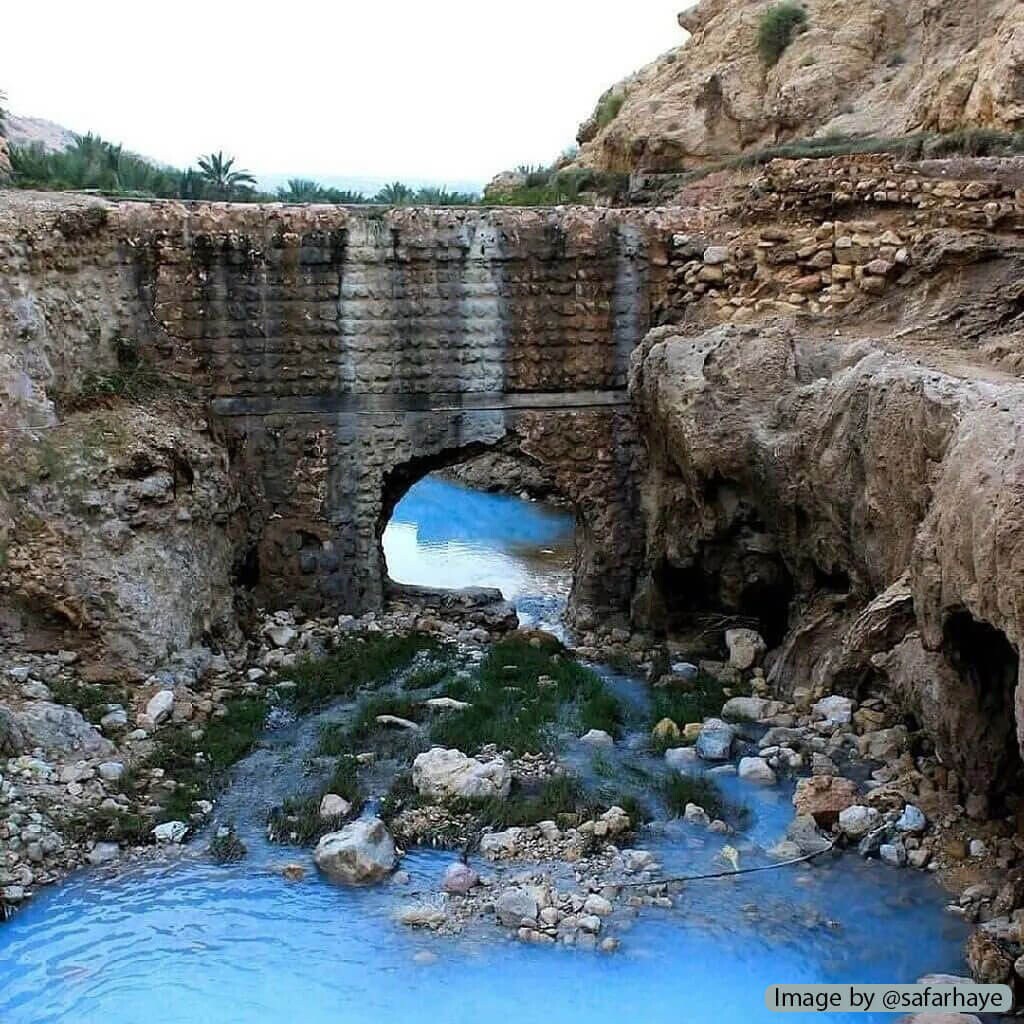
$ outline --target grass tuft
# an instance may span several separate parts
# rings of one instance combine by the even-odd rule
[[[408,665],[420,651],[437,651],[439,644],[435,639],[422,634],[391,636],[379,634],[345,636],[324,659],[304,659],[289,673],[297,686],[289,698],[297,712],[306,713],[320,709],[336,698],[350,697],[364,687],[377,686],[389,680]]]
[[[471,703],[471,707],[448,715],[434,725],[431,734],[433,742],[469,753],[490,742],[517,755],[549,748],[554,725],[560,721],[581,729],[583,716],[615,735],[622,711],[596,674],[580,665],[556,642],[535,646],[521,637],[508,637],[494,646],[480,667],[477,682],[460,689],[460,696]]]
[[[806,25],[807,13],[803,7],[791,0],[784,0],[767,10],[760,20],[758,35],[758,48],[762,61],[769,67],[774,66],[791,43],[794,35]]]

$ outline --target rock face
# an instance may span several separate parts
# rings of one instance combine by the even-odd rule
[[[835,776],[816,776],[799,780],[793,801],[797,816],[810,816],[822,828],[831,828],[839,821],[841,813],[854,805],[856,800],[856,784],[851,780]]]
[[[353,822],[340,831],[326,835],[319,842],[314,853],[314,860],[319,870],[333,880],[353,885],[370,884],[386,878],[393,870],[398,862],[394,843],[383,822],[375,817]]]
[[[532,462],[583,523],[573,608],[623,613],[628,605],[641,540],[636,483],[639,444],[624,394],[629,353],[642,339],[670,285],[667,252],[682,212],[669,210],[390,210],[371,214],[356,209],[121,203],[5,193],[0,199],[0,388],[20,445],[29,447],[14,476],[35,482],[22,507],[0,510],[0,524],[32,522],[33,509],[47,511],[58,535],[11,528],[10,587],[33,590],[21,602],[102,629],[102,596],[118,600],[111,618],[140,633],[147,618],[154,650],[175,631],[196,636],[226,627],[226,582],[236,576],[267,605],[356,612],[380,609],[388,585],[380,535],[396,503],[420,477],[487,452]],[[105,416],[67,411],[136,361],[157,379],[199,399],[184,416],[153,401]],[[472,395],[462,417],[452,417],[446,395]],[[361,416],[364,429],[353,432],[338,416]],[[146,586],[164,577],[182,581],[182,586]],[[261,297],[252,292],[253,272],[265,282]]]
[[[784,689],[805,684],[819,694],[835,694],[873,678],[901,696],[934,738],[942,761],[957,767],[971,791],[984,792],[1018,764],[1013,732],[1024,724],[1024,701],[1014,699],[1020,676],[1018,652],[1024,636],[1024,522],[1018,437],[1024,436],[1024,391],[1010,378],[967,379],[866,341],[828,340],[776,324],[755,330],[727,326],[687,335],[669,328],[655,330],[634,359],[631,387],[651,443],[651,472],[645,495],[650,575],[640,588],[646,599],[635,608],[673,610],[670,594],[649,597],[669,572],[697,578],[712,608],[760,617],[781,647],[768,679]],[[850,703],[844,697],[821,707],[822,722],[846,717]],[[803,610],[790,620],[791,601]]]
[[[20,734],[24,748],[40,747],[44,750],[59,754],[78,752],[92,756],[103,756],[113,752],[114,746],[108,741],[74,709],[66,706],[45,702],[37,702],[13,716],[15,731],[13,735]]]
[[[796,35],[777,63],[767,67],[758,52],[758,30],[767,6],[755,0],[703,0],[679,16],[690,40],[612,88],[579,132],[579,164],[613,171],[670,170],[703,165],[734,154],[791,140],[838,133],[889,136],[925,130],[949,131],[970,126],[1014,130],[1024,125],[1024,13],[1016,0],[984,0],[967,8],[934,0],[867,0],[852,6],[842,0],[805,0],[806,30]]]
[[[413,764],[413,783],[419,794],[434,800],[503,798],[508,796],[511,785],[511,773],[505,759],[499,758],[484,762],[468,757],[460,751],[435,748],[417,756]]]

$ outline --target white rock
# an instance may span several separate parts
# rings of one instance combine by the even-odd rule
[[[107,713],[102,717],[100,722],[101,728],[105,731],[109,731],[124,728],[128,722],[128,718],[126,710],[122,707],[117,707]]]
[[[857,804],[849,807],[840,812],[838,820],[838,828],[841,833],[852,839],[860,839],[877,826],[880,818],[880,812],[874,808]]]
[[[518,928],[525,922],[536,923],[539,911],[537,900],[530,892],[523,888],[511,888],[501,893],[495,903],[495,911],[500,922],[507,927]]]
[[[108,782],[116,782],[122,778],[125,773],[126,769],[124,764],[120,762],[104,762],[99,765],[98,772],[101,778]]]
[[[160,725],[171,716],[174,704],[174,696],[171,690],[160,690],[151,698],[147,704],[145,713],[148,719],[156,725]]]
[[[383,822],[377,818],[365,818],[351,823],[341,830],[324,836],[318,844],[314,852],[314,860],[319,870],[332,879],[348,884],[359,885],[377,882],[388,876],[397,865],[397,856],[393,840]]]
[[[413,783],[419,794],[435,800],[504,798],[508,796],[511,785],[511,773],[505,760],[499,757],[484,763],[468,757],[460,751],[434,748],[417,756],[414,762],[412,775]]]
[[[97,866],[113,862],[117,859],[120,853],[118,844],[107,842],[98,842],[88,854],[86,858],[90,865]]]
[[[729,257],[729,249],[725,246],[708,246],[705,250],[703,256],[703,262],[708,265],[719,265],[728,261]]]
[[[322,819],[332,819],[347,816],[351,810],[351,803],[337,794],[329,793],[324,795],[320,803],[319,810],[319,814]]]
[[[767,651],[767,647],[762,637],[756,631],[748,629],[730,629],[725,632],[725,641],[729,654],[729,662],[732,667],[742,671],[749,669],[756,665]]]
[[[739,778],[752,783],[763,785],[774,785],[777,781],[776,775],[766,760],[760,757],[744,757],[739,761],[738,774]]]
[[[467,893],[479,884],[480,878],[478,873],[468,865],[461,862],[457,862],[449,865],[445,873],[442,886],[445,892],[462,895]]]
[[[592,729],[581,737],[581,742],[593,747],[606,749],[614,747],[614,739],[607,732],[600,730]]]
[[[480,839],[479,847],[482,855],[490,859],[496,859],[513,854],[517,848],[522,828],[514,827],[503,831],[483,834]]]
[[[612,903],[607,899],[597,894],[591,894],[585,900],[583,909],[586,914],[602,917],[608,916],[612,913],[613,909]]]
[[[733,697],[722,708],[721,717],[727,721],[750,722],[759,722],[772,717],[780,712],[783,706],[780,702],[774,701],[759,697]]]
[[[684,772],[696,765],[699,760],[696,750],[692,747],[681,747],[667,749],[664,755],[666,763],[672,768],[677,771]]]
[[[731,726],[719,719],[708,719],[702,726],[695,745],[696,752],[701,759],[709,761],[727,761],[731,755],[732,746],[735,736],[735,731]]]
[[[187,823],[179,821],[170,821],[158,825],[152,830],[152,834],[159,843],[176,844],[180,844],[184,839],[187,834],[189,827]]]
[[[686,804],[684,811],[684,820],[688,823],[708,827],[711,820],[705,809],[691,802]]]
[[[923,812],[917,807],[907,803],[900,818],[896,823],[897,830],[901,832],[908,833],[923,832],[927,826],[927,819]]]
[[[969,845],[969,853],[971,857],[976,858],[984,857],[988,852],[988,848],[985,842],[980,839],[972,839]]]
[[[837,695],[832,695],[821,699],[812,706],[812,717],[824,721],[827,725],[838,726],[851,724],[852,719],[854,703],[850,698]]]
[[[895,867],[902,867],[906,864],[907,858],[906,850],[901,842],[889,844],[883,844],[879,849],[879,856],[883,862]]]
[[[285,648],[292,644],[298,635],[297,630],[285,625],[277,625],[267,630],[266,634],[274,645],[279,648]]]

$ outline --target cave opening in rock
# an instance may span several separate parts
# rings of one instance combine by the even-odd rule
[[[655,582],[663,607],[663,625],[666,633],[679,636],[707,636],[710,651],[721,644],[725,627],[742,625],[757,629],[771,648],[780,644],[788,631],[790,606],[794,592],[792,578],[778,556],[743,550],[739,545],[710,545],[703,550],[697,564],[679,568],[664,561],[655,572]]]
[[[501,592],[504,599],[513,603],[523,623],[550,626],[561,619],[572,586],[576,556],[575,514],[541,466],[517,453],[471,449],[468,453],[399,468],[387,481],[381,538],[390,589],[410,586],[445,591],[485,588]]]
[[[1004,633],[986,622],[977,620],[967,610],[960,610],[949,616],[944,625],[944,654],[973,693],[982,721],[986,722],[990,739],[999,739],[997,745],[1003,748],[1000,763],[994,766],[992,787],[988,796],[999,804],[1005,803],[1006,797],[1018,791],[1024,771],[1016,729],[1015,693],[1019,672],[1019,655]]]

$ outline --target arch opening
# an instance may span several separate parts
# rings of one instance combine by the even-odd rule
[[[408,587],[445,594],[477,590],[496,591],[516,608],[521,624],[558,630],[561,626],[579,565],[577,542],[579,515],[544,465],[507,446],[472,445],[399,465],[385,478],[378,534],[388,593],[399,594]]]

